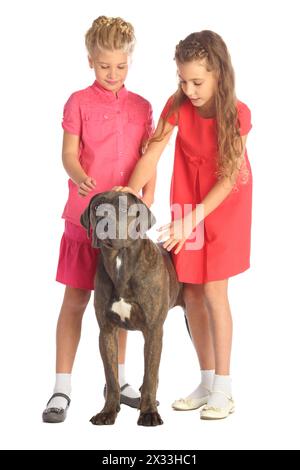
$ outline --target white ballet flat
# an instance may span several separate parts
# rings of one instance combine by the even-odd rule
[[[207,389],[207,395],[203,397],[199,398],[182,398],[173,402],[172,407],[174,410],[181,411],[195,410],[207,404],[209,396],[209,389]]]
[[[200,418],[204,420],[213,420],[222,419],[226,418],[235,411],[235,405],[233,399],[222,391],[213,391],[213,393],[219,393],[224,395],[227,399],[228,403],[226,407],[222,408],[215,407],[207,405],[203,407],[200,413]]]

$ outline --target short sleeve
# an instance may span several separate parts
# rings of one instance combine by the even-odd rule
[[[237,109],[238,107],[238,115],[240,126],[240,135],[243,136],[248,134],[252,127],[251,118],[251,112],[247,105],[241,102],[238,102]]]
[[[176,126],[178,121],[178,111],[173,112],[172,114],[168,115],[174,100],[174,96],[172,95],[168,100],[161,113],[161,118],[166,121],[170,123],[171,125]]]
[[[64,106],[63,115],[62,126],[64,130],[72,134],[80,136],[81,134],[81,126],[82,128],[80,108],[77,93],[73,93],[65,104]]]

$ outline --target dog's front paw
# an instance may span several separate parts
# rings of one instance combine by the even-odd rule
[[[137,423],[138,425],[147,426],[153,426],[162,425],[163,423],[163,421],[160,416],[158,412],[141,412]]]
[[[97,414],[90,419],[90,422],[95,425],[110,425],[114,424],[116,419],[117,413],[115,412],[101,412]]]

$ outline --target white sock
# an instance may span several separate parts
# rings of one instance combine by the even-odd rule
[[[119,364],[118,367],[118,375],[119,383],[120,387],[121,387],[127,383],[127,381],[125,375],[125,364]],[[131,386],[128,386],[121,392],[122,394],[127,396],[131,398],[139,398],[140,396],[140,394],[134,390]]]
[[[186,399],[193,399],[202,398],[208,395],[209,392],[212,388],[214,377],[214,370],[201,370],[201,382],[199,385],[191,394],[186,397]]]
[[[212,390],[207,405],[212,406],[218,408],[225,408],[228,404],[228,400],[223,393],[230,397],[232,396],[231,376],[227,375],[215,375]],[[219,392],[224,392],[222,393],[214,393],[214,391]]]
[[[56,375],[56,379],[55,386],[53,392],[54,393],[63,393],[70,397],[71,391],[71,374],[67,373],[57,373]],[[67,405],[67,401],[65,398],[61,397],[54,397],[49,403],[47,407],[48,408],[54,407],[55,408],[61,408],[66,409]]]

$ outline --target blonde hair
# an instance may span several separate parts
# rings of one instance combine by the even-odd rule
[[[239,182],[246,183],[248,179],[249,173],[245,164],[245,158],[240,168],[237,163],[242,151],[242,141],[239,129],[240,125],[236,106],[237,100],[235,92],[235,77],[229,52],[223,39],[217,34],[208,30],[204,31],[193,33],[188,36],[177,44],[174,57],[177,62],[182,64],[197,60],[205,60],[206,67],[208,71],[214,71],[217,82],[217,88],[215,96],[215,100],[217,131],[218,154],[216,175],[218,179],[225,177],[231,177],[237,168],[241,170],[238,178]],[[173,95],[174,99],[166,118],[178,110],[180,106],[187,98],[179,85],[175,94]],[[161,134],[158,139],[162,138],[164,131],[164,127]]]
[[[85,35],[85,43],[88,52],[91,57],[97,50],[107,50],[111,51],[116,50],[122,50],[130,55],[133,52],[135,41],[134,29],[132,25],[119,17],[111,17],[101,16],[94,20],[92,25]]]

